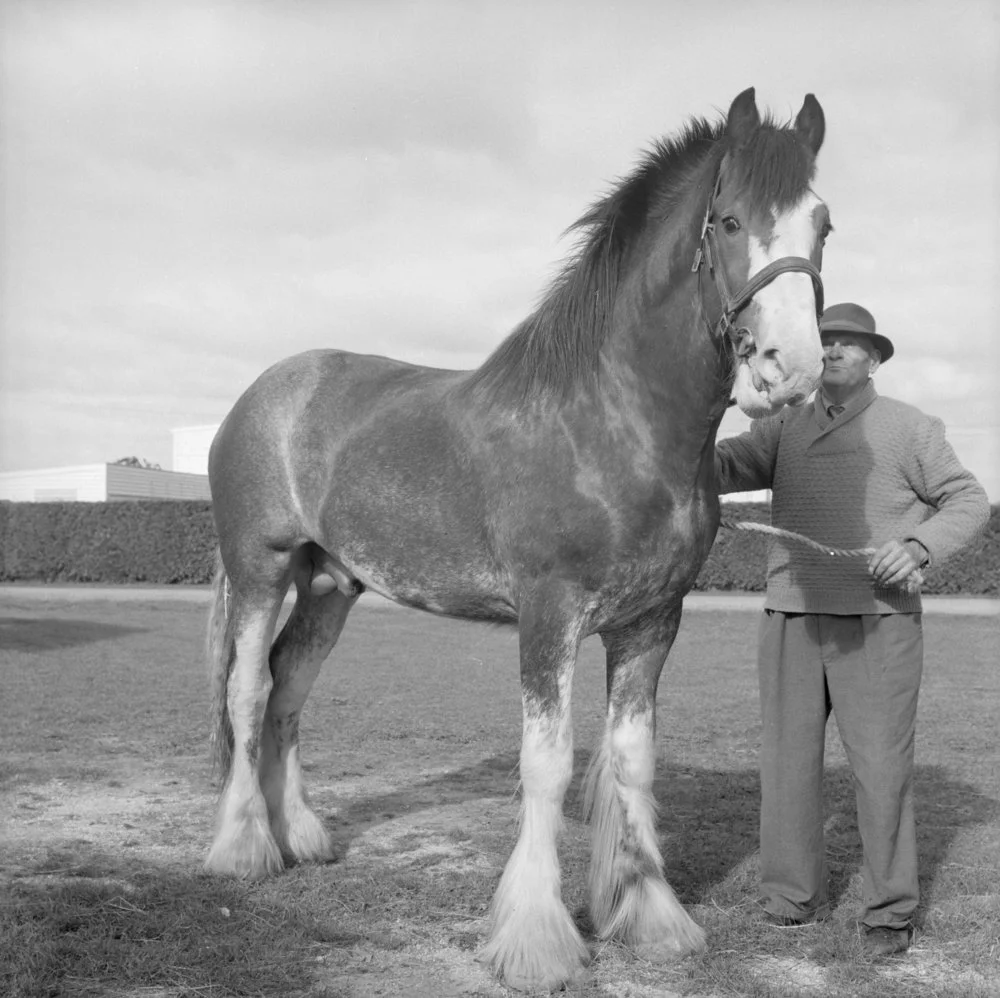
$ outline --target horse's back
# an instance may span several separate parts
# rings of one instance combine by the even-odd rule
[[[288,357],[269,368],[244,392],[222,423],[211,448],[209,466],[214,496],[216,481],[223,489],[228,478],[237,478],[244,485],[255,479],[267,478],[268,468],[278,462],[286,471],[291,460],[300,474],[326,458],[332,459],[351,436],[372,423],[399,411],[411,415],[434,406],[447,386],[461,373],[420,367],[383,357],[332,350],[315,350]]]

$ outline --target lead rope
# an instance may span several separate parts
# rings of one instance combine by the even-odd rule
[[[796,542],[832,557],[868,557],[874,553],[876,549],[871,547],[851,549],[838,548],[822,544],[802,534],[765,524],[751,521],[737,521],[722,517],[719,522],[721,526],[731,529],[754,531]],[[917,593],[925,580],[920,569],[914,569],[907,578],[901,588],[910,593]]]

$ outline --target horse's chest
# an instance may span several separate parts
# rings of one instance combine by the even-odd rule
[[[623,535],[616,546],[607,550],[607,571],[600,587],[601,603],[622,612],[647,609],[683,596],[694,583],[713,541],[715,524],[709,502],[698,499],[682,504],[675,504],[642,534]]]

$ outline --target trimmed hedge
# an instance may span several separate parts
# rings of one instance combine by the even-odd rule
[[[761,592],[765,589],[765,572],[767,556],[767,540],[764,534],[720,527],[712,548],[694,586],[695,591],[711,590]],[[770,523],[770,508],[767,503],[722,503],[722,519]]]
[[[28,503],[0,502],[0,581],[14,581],[187,584],[210,582],[214,571],[215,529],[209,501],[142,501],[98,503],[78,502]]]
[[[0,503],[0,581],[15,581],[186,584],[210,583],[214,568],[215,531],[209,501],[129,501],[105,503]],[[695,584],[697,590],[763,591],[767,539],[761,534],[720,527],[714,546]],[[977,546],[927,575],[924,592],[930,594],[1000,596],[1000,506],[994,506],[985,537]],[[767,522],[770,510],[766,504],[725,503],[723,518]]]

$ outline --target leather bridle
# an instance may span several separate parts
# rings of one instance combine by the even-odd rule
[[[722,312],[714,333],[720,340],[724,335],[731,342],[737,357],[747,357],[753,350],[752,333],[745,327],[737,327],[733,322],[759,291],[784,272],[805,272],[812,280],[815,294],[817,318],[823,313],[824,291],[820,271],[809,259],[797,256],[784,257],[770,263],[749,278],[746,284],[735,295],[731,294],[719,252],[714,219],[715,203],[721,188],[721,174],[717,178],[705,212],[699,244],[691,271],[699,274],[704,263],[714,280],[722,305]]]

